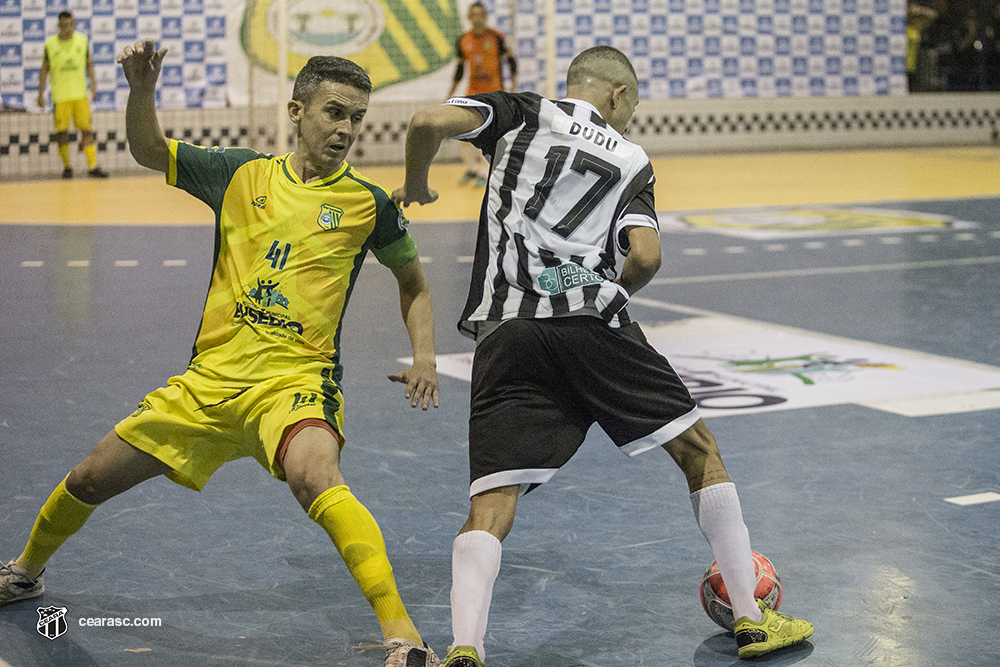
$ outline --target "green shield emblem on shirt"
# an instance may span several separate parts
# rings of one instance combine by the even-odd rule
[[[288,0],[289,29],[288,78],[293,79],[308,59],[315,55],[333,55],[350,59],[365,69],[375,90],[431,73],[451,63],[455,57],[454,45],[462,30],[455,0]],[[277,0],[249,0],[246,4],[240,35],[243,48],[255,66],[273,73],[277,71],[278,51],[274,31],[277,25]]]
[[[320,227],[326,231],[330,231],[338,228],[344,211],[340,208],[329,204],[322,204],[320,212],[317,221]]]

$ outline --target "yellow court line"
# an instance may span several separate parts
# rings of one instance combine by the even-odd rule
[[[992,147],[866,151],[844,151],[668,157],[653,159],[656,176],[656,204],[659,211],[693,211],[748,207],[835,204],[1000,196],[1000,151]],[[0,224],[124,224],[129,225],[212,224],[214,214],[207,206],[186,193],[166,185],[162,176],[114,178],[105,181],[82,179],[0,184]],[[407,207],[406,216],[415,222],[439,222],[478,219],[483,190],[457,184],[463,167],[452,163],[432,166],[431,187],[438,190],[441,198],[432,205]],[[402,167],[361,167],[358,171],[391,191],[403,185]]]

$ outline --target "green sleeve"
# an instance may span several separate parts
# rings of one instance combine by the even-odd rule
[[[219,215],[226,191],[233,176],[241,165],[256,159],[270,159],[272,156],[244,148],[206,148],[171,139],[170,144],[170,162],[167,174],[167,182],[191,194],[209,205]]]
[[[356,181],[366,187],[372,195],[376,209],[375,225],[367,242],[378,261],[389,268],[396,268],[409,262],[418,255],[416,247],[407,231],[408,222],[398,204],[391,201],[389,193],[379,186],[356,177]]]
[[[410,234],[406,234],[400,239],[381,249],[373,248],[373,253],[381,264],[389,268],[397,268],[406,264],[414,258],[418,256],[418,252]]]

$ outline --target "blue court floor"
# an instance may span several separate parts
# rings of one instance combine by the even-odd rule
[[[774,561],[783,582],[783,611],[811,620],[817,631],[808,642],[755,662],[775,666],[996,667],[1000,660],[1000,360],[1000,200],[962,199],[664,216],[663,268],[630,311],[691,383],[739,490],[753,546]],[[375,617],[323,531],[306,517],[286,488],[249,459],[224,466],[200,494],[157,478],[110,501],[49,561],[44,597],[0,608],[0,658],[13,666],[380,666],[383,655]],[[210,275],[212,227],[0,225],[0,559],[18,556],[40,506],[59,481],[148,392],[185,369]],[[694,521],[683,476],[660,449],[629,460],[595,429],[577,457],[549,483],[522,499],[496,586],[487,640],[488,667],[718,667],[738,664],[735,643],[702,612],[698,597],[699,578],[713,558]],[[342,338],[348,437],[342,467],[352,490],[380,522],[403,598],[424,638],[442,655],[450,639],[450,545],[467,512],[467,360],[473,345],[454,330],[470,272],[476,225],[456,222],[412,225],[435,299],[442,400],[438,411],[415,412],[386,378],[409,352],[392,274],[376,264],[365,267],[351,303]],[[42,606],[66,607],[67,632],[53,640],[36,629]],[[95,627],[92,619],[137,619],[156,627]]]

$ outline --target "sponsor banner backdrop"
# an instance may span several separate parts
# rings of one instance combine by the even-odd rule
[[[518,89],[546,94],[550,30],[554,36],[557,95],[565,94],[564,75],[573,56],[592,45],[612,45],[626,52],[635,64],[642,98],[713,98],[880,95],[905,94],[905,0],[556,0],[554,20],[547,20],[545,0],[485,0],[491,24],[504,32],[518,59]],[[161,108],[245,106],[253,85],[255,104],[275,104],[277,67],[276,0],[0,0],[0,92],[5,105],[34,111],[43,40],[56,32],[56,15],[65,8],[75,12],[78,30],[90,36],[98,82],[97,109],[123,108],[128,87],[113,60],[127,44],[149,37],[170,48],[158,98]],[[447,94],[453,72],[455,42],[466,28],[467,0],[289,0],[289,78],[294,76],[308,57],[321,54],[345,56],[366,67],[382,100],[439,101]]]
[[[58,13],[71,10],[76,20],[76,30],[89,37],[98,90],[94,110],[124,109],[129,88],[115,58],[137,40],[154,39],[157,45],[169,47],[157,93],[159,108],[225,107],[228,102],[225,64],[229,56],[227,45],[227,0],[0,0],[0,81],[3,104],[33,112],[51,111],[51,103],[45,110],[38,108],[36,100],[45,39],[57,33]]]

